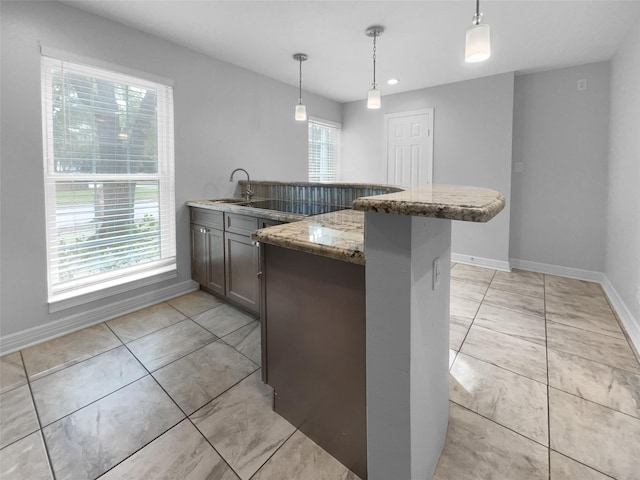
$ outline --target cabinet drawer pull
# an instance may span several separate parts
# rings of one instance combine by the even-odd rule
[[[262,271],[258,271],[256,275],[258,279],[261,279],[263,273]]]

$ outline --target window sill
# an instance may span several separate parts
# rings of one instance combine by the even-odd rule
[[[54,313],[123,293],[139,288],[157,283],[173,278],[177,277],[177,272],[175,264],[160,268],[143,278],[133,279],[125,283],[105,287],[104,284],[92,286],[82,290],[75,291],[71,294],[63,295],[59,295],[50,299],[48,303],[49,309],[49,313]]]

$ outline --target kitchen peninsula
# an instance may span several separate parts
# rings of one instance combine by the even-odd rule
[[[252,237],[261,244],[262,268],[263,376],[274,389],[274,409],[364,479],[377,480],[431,478],[445,440],[448,417],[449,272],[452,220],[487,222],[504,208],[504,197],[496,191],[472,187],[428,185],[413,190],[355,198],[351,209],[328,213],[256,231]]]

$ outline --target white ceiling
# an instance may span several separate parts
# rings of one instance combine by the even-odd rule
[[[292,85],[298,83],[298,64],[291,58],[296,51],[308,54],[309,60],[303,64],[303,89],[342,102],[364,99],[372,79],[372,40],[365,35],[366,28],[377,23],[387,29],[378,40],[377,76],[383,95],[512,71],[529,72],[610,59],[634,21],[640,21],[640,0],[614,1],[557,1],[524,0],[480,1],[484,22],[491,26],[492,56],[488,61],[478,64],[466,64],[463,59],[465,30],[470,24],[475,8],[474,0],[423,1],[302,1],[259,1],[227,0],[173,1],[67,0],[66,3]],[[388,86],[385,81],[392,77],[400,79],[398,86]]]

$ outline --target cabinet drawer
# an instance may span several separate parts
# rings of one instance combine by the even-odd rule
[[[258,219],[250,216],[225,213],[225,231],[236,233],[249,235],[258,229]]]
[[[220,229],[224,228],[223,212],[199,208],[195,208],[191,207],[191,222],[196,223],[200,225],[212,227]]]

